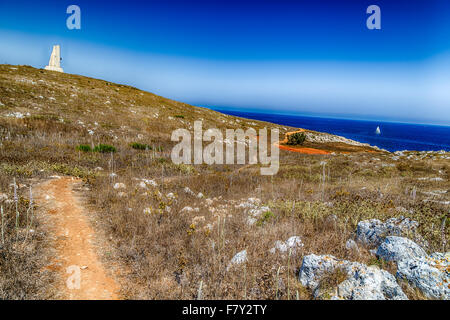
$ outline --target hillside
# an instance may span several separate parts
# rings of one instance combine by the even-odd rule
[[[191,299],[201,297],[207,299],[295,299],[330,298],[336,294],[333,290],[344,282],[351,293],[356,290],[341,272],[330,271],[316,283],[307,277],[314,277],[314,268],[306,275],[306,263],[312,255],[332,255],[337,258],[359,263],[358,268],[374,265],[399,293],[394,297],[385,294],[384,298],[437,298],[424,289],[416,289],[413,280],[393,279],[400,265],[394,260],[385,259],[373,251],[387,235],[397,235],[415,241],[427,254],[447,252],[449,235],[450,173],[450,152],[401,152],[394,154],[328,134],[308,131],[308,139],[303,148],[322,150],[325,154],[309,154],[281,148],[279,172],[274,176],[259,175],[259,165],[196,165],[174,164],[170,159],[172,131],[179,128],[192,129],[194,120],[203,120],[203,128],[279,128],[281,139],[295,128],[235,117],[171,100],[127,86],[85,77],[42,70],[24,66],[0,65],[0,199],[4,212],[2,227],[4,234],[0,249],[0,299],[67,298],[61,291],[69,262],[60,257],[59,241],[71,243],[73,234],[59,235],[55,232],[55,212],[64,216],[64,210],[56,206],[44,185],[64,176],[65,198],[79,197],[80,215],[93,231],[92,248],[107,271],[119,286],[118,297],[128,299]],[[369,241],[362,236],[368,219],[377,219],[375,237]],[[40,190],[40,197],[30,196],[30,190]],[[434,259],[448,264],[448,256]],[[448,289],[443,288],[444,298],[448,298]]]

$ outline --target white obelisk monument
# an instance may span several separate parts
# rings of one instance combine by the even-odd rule
[[[63,70],[60,65],[60,59],[61,61],[60,52],[60,46],[58,45],[54,45],[53,48],[51,56],[49,61],[49,65],[45,67],[46,70],[50,70],[59,72],[63,72]]]

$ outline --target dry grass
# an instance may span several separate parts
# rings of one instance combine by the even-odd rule
[[[50,270],[45,269],[50,257],[50,251],[48,245],[49,241],[45,226],[41,225],[41,219],[35,211],[35,207],[31,206],[29,200],[29,190],[20,183],[17,192],[17,212],[12,184],[14,179],[2,175],[0,178],[0,189],[3,195],[7,195],[10,201],[5,200],[1,201],[3,212],[0,223],[1,232],[0,241],[0,300],[19,299],[34,299],[51,298],[53,294],[52,290],[52,286],[54,278]],[[34,212],[29,209],[33,207]],[[16,229],[16,220],[18,224]]]
[[[308,253],[325,254],[379,266],[393,272],[393,267],[377,260],[363,248],[358,255],[345,249],[345,242],[354,236],[356,225],[361,220],[375,218],[382,220],[402,214],[420,222],[420,231],[429,245],[428,252],[448,250],[449,224],[442,225],[443,218],[449,215],[448,206],[440,202],[450,201],[450,162],[436,154],[393,160],[391,154],[307,155],[280,151],[280,171],[273,177],[260,176],[258,166],[238,166],[174,165],[170,159],[170,132],[177,127],[191,128],[194,120],[204,119],[204,127],[239,128],[273,126],[262,122],[235,118],[170,100],[129,87],[77,76],[20,67],[16,70],[2,64],[0,71],[0,129],[1,133],[0,164],[1,191],[12,197],[8,185],[14,177],[22,184],[57,174],[82,177],[92,190],[86,195],[96,214],[98,226],[109,240],[112,249],[107,258],[122,265],[122,294],[129,299],[196,299],[202,282],[202,298],[210,299],[311,299],[311,294],[297,280],[302,257]],[[48,298],[54,275],[42,270],[50,253],[45,228],[36,219],[35,234],[23,249],[16,241],[11,207],[6,207],[8,237],[0,252],[0,298]],[[258,197],[272,212],[252,226],[247,225],[247,214],[235,205],[251,197]],[[304,247],[294,254],[268,253],[276,240],[284,241],[295,234],[301,237]],[[114,154],[77,151],[79,144],[96,145],[101,143],[112,145],[118,150]],[[234,254],[245,249],[248,254],[248,262],[226,271]],[[159,185],[145,190],[139,186],[138,178],[154,179]],[[148,144],[153,150],[132,149],[131,143]],[[184,193],[184,187],[205,195],[203,199]],[[25,115],[21,120],[7,115],[18,111]],[[115,182],[125,183],[126,189],[112,189]],[[198,208],[197,212],[181,211],[186,206]],[[425,177],[441,177],[443,180],[419,180]],[[282,134],[295,128],[280,127]],[[430,195],[435,190],[447,191]],[[205,198],[214,202],[207,206]],[[108,175],[113,172],[118,175],[113,178]],[[175,199],[168,197],[173,192]],[[411,297],[422,298],[411,293]]]

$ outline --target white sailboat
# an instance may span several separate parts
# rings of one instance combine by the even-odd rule
[[[375,134],[380,135],[381,133],[381,131],[379,125],[376,129]]]

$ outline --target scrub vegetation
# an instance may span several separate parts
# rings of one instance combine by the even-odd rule
[[[93,216],[92,226],[108,245],[108,252],[101,255],[106,265],[120,265],[116,276],[121,288],[120,295],[126,299],[197,299],[200,286],[203,299],[312,299],[312,293],[297,280],[303,256],[311,253],[324,254],[380,267],[395,273],[395,268],[379,260],[363,246],[357,253],[346,248],[347,239],[354,239],[357,222],[374,218],[384,221],[392,217],[409,217],[419,223],[419,232],[427,243],[427,252],[447,252],[449,239],[450,163],[449,153],[411,151],[397,154],[335,143],[325,143],[328,154],[309,154],[280,150],[280,169],[276,176],[260,176],[260,165],[177,165],[170,160],[170,152],[175,143],[170,140],[172,130],[180,128],[193,129],[193,122],[202,119],[204,128],[235,129],[279,128],[282,137],[297,129],[263,122],[235,117],[174,101],[127,86],[80,76],[45,71],[26,66],[0,65],[0,199],[3,210],[0,245],[0,299],[29,299],[54,297],[58,273],[49,266],[52,253],[52,232],[46,221],[49,209],[32,202],[29,189],[55,175],[82,177],[86,189],[80,191]],[[304,247],[289,254],[271,250],[277,240],[283,240],[299,235]],[[229,264],[234,255],[243,250],[247,251],[247,262],[237,265]],[[342,274],[337,272],[322,279],[331,288],[342,280]],[[261,213],[253,223],[249,223],[249,207]],[[289,144],[308,144],[300,133]],[[424,298],[412,289],[404,291],[412,298]],[[322,148],[316,143],[310,147]]]

